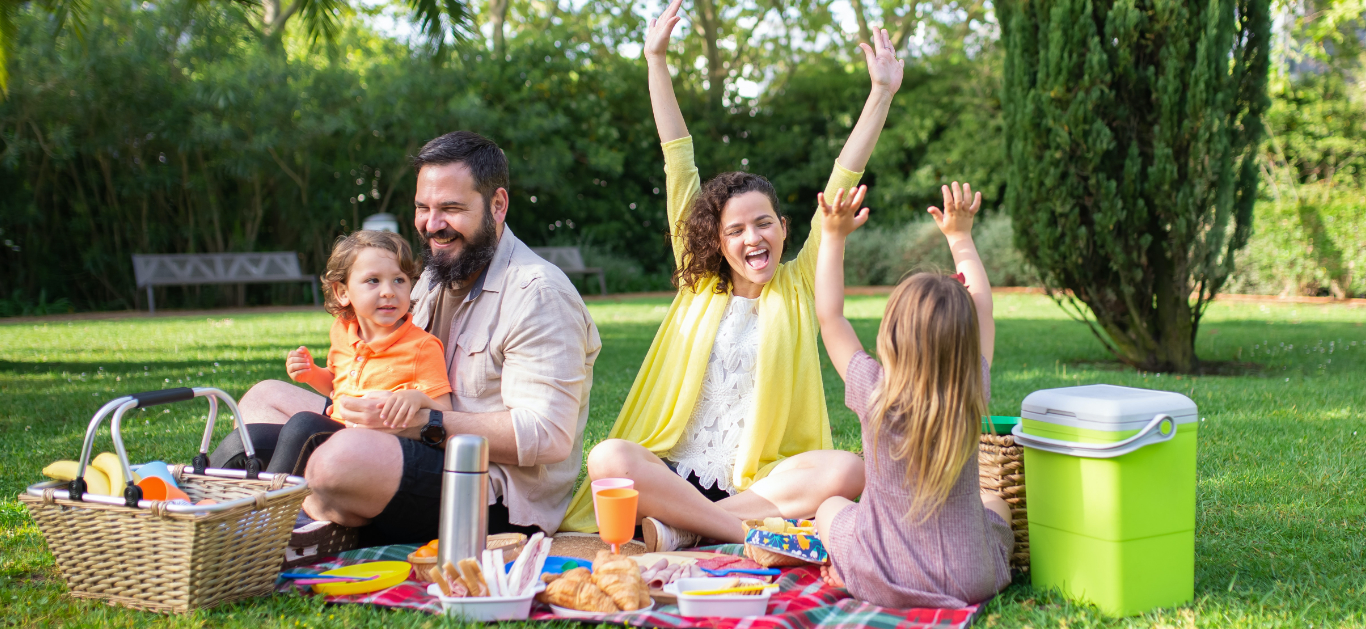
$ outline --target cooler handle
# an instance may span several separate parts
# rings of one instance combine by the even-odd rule
[[[1012,434],[1015,440],[1019,445],[1053,453],[1088,458],[1112,458],[1128,454],[1148,445],[1168,441],[1176,435],[1177,425],[1174,419],[1166,414],[1158,414],[1147,425],[1136,434],[1126,439],[1116,442],[1100,444],[1084,443],[1046,438],[1025,433],[1023,422],[1013,427]],[[1169,430],[1164,432],[1162,427],[1165,424]]]

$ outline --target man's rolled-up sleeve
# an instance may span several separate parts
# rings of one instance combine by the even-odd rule
[[[509,409],[517,446],[517,465],[523,467],[561,462],[568,458],[577,440],[580,410],[591,368],[587,363],[589,336],[589,322],[577,295],[569,295],[540,281],[534,281],[523,290],[527,291],[516,306],[520,320],[515,329],[510,330],[503,352],[502,393],[504,405]]]

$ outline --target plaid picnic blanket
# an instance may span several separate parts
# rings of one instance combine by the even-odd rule
[[[981,604],[958,609],[894,609],[880,607],[852,599],[846,591],[825,585],[815,567],[786,568],[778,579],[779,591],[770,598],[769,615],[749,618],[702,618],[680,616],[675,605],[660,606],[651,611],[601,615],[591,619],[577,619],[577,622],[674,629],[849,629],[868,627],[874,629],[967,629],[981,609]],[[439,599],[427,594],[426,584],[406,581],[391,588],[369,594],[329,597],[330,603],[358,603],[416,610],[434,614],[443,613]],[[354,550],[293,571],[324,571],[348,565],[373,561],[404,561],[417,545],[398,545]],[[738,543],[699,549],[742,556],[744,547]],[[532,609],[530,620],[561,620],[541,604]],[[276,590],[283,593],[308,593],[309,589],[281,579]]]

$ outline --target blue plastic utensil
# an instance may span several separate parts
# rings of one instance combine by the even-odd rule
[[[332,575],[324,575],[312,573],[305,573],[286,572],[280,573],[279,577],[287,579],[331,579],[354,580],[358,577],[351,577]]]
[[[716,570],[714,569],[701,568],[702,571],[712,576],[724,576],[730,574],[739,574],[763,576],[776,576],[782,573],[777,569],[743,569],[737,568]]]

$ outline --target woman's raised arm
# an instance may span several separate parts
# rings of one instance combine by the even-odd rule
[[[904,60],[898,59],[886,29],[881,29],[873,36],[873,47],[865,43],[859,44],[865,55],[871,80],[871,90],[860,117],[838,157],[838,164],[853,172],[862,172],[867,164],[885,123],[894,94],[899,90],[903,77]]]
[[[661,143],[687,137],[689,133],[675,94],[667,64],[667,50],[673,28],[682,19],[678,14],[682,0],[673,0],[658,18],[651,20],[644,45],[644,55],[647,62],[649,88],[654,116]]]
[[[859,119],[840,153],[830,180],[825,187],[825,196],[832,198],[837,189],[851,189],[856,186],[868,162],[886,120],[893,97],[902,82],[904,62],[898,59],[886,30],[879,30],[874,37],[874,47],[863,43],[859,44],[864,53],[871,81],[870,93]],[[821,246],[822,230],[820,224],[822,213],[818,208],[812,219],[811,231],[795,262],[796,267],[804,277],[812,277],[815,272],[817,253]]]

